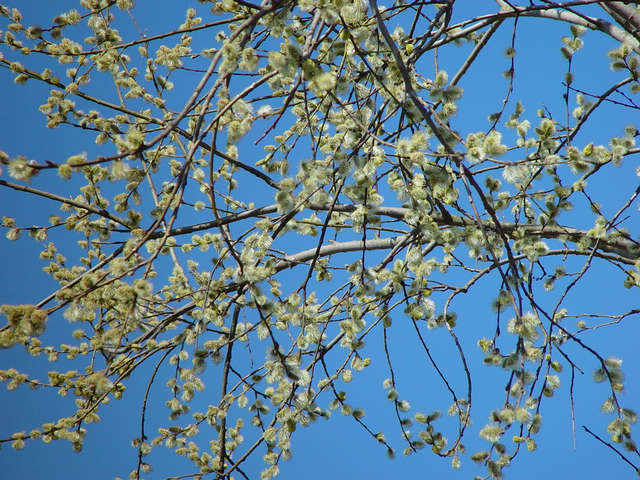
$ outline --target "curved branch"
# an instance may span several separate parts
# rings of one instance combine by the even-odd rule
[[[512,239],[517,231],[547,239],[561,239],[565,238],[573,243],[577,243],[584,238],[588,238],[594,241],[599,239],[588,232],[589,231],[561,225],[554,226],[528,225],[522,225],[509,222],[500,222],[500,228]],[[640,256],[640,245],[633,240],[622,238],[611,238],[607,239],[600,239],[599,250],[619,255],[624,263],[635,266],[635,262]],[[450,215],[451,221],[438,214],[434,213],[431,218],[441,227],[451,226],[464,227],[471,227],[476,226],[477,222],[460,216]],[[370,214],[382,215],[402,220],[410,210],[402,207],[376,207],[368,209]],[[337,204],[333,207],[333,211],[344,212],[353,212],[358,208],[354,205]],[[320,210],[327,210],[328,206],[313,203],[310,208]],[[494,222],[482,221],[488,230],[495,231]]]
[[[599,240],[586,230],[560,225],[553,226],[529,225],[516,224],[512,222],[501,222],[500,227],[512,240],[516,232],[523,232],[528,235],[532,235],[547,239],[567,240],[573,243],[577,243],[583,239],[588,238],[594,241]],[[178,236],[205,230],[247,219],[275,213],[278,208],[277,204],[273,204],[222,217],[218,220],[173,229],[169,232],[169,236]],[[604,239],[600,238],[598,249],[604,252],[612,253],[619,256],[618,260],[628,265],[635,265],[635,261],[640,257],[640,245],[631,239],[621,238],[612,238]],[[450,219],[445,219],[442,215],[434,213],[431,218],[441,227],[469,227],[476,226],[476,222],[460,216],[450,215]],[[392,218],[403,221],[410,209],[401,207],[369,207],[368,213]],[[357,209],[357,205],[349,204],[338,204],[334,205],[315,203],[311,203],[307,206],[310,210],[321,211],[332,210],[336,212],[351,213]],[[366,240],[366,249],[382,249],[389,248],[406,239],[406,235],[395,237],[394,243],[385,243],[392,239]],[[286,258],[301,261],[309,260],[300,252]],[[346,251],[356,251],[354,242],[345,242],[340,245],[349,244]],[[163,236],[165,232],[154,232],[148,239],[156,239]],[[488,230],[495,231],[493,222],[482,222]],[[343,253],[338,250],[324,250],[330,252],[320,256],[324,256],[334,253]],[[302,255],[302,259],[298,259],[297,255]],[[315,251],[315,248],[309,250]]]
[[[572,12],[558,9],[537,9],[529,7],[520,7],[511,5],[504,0],[496,0],[499,6],[511,15],[539,17],[561,21],[585,27],[594,30],[598,30],[621,42],[630,44],[636,52],[640,52],[640,43],[637,38],[632,35],[628,32],[602,19],[591,17],[578,15]],[[618,21],[616,14],[611,15]],[[621,2],[607,2],[612,4]],[[600,2],[602,4],[606,3]]]

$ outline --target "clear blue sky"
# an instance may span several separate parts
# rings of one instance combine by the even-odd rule
[[[388,460],[383,449],[351,419],[335,412],[329,421],[320,420],[307,429],[298,429],[293,440],[293,459],[280,464],[282,478],[335,479],[364,478],[470,478],[481,471],[466,457],[459,472],[451,470],[448,460],[439,459],[425,451],[407,458],[401,455],[400,431],[380,383],[388,376],[380,351],[380,334],[364,350],[374,357],[374,365],[346,388],[352,405],[364,407],[373,430],[383,430],[397,451],[396,460]],[[523,452],[505,472],[507,478],[525,480],[543,478],[633,478],[632,469],[582,430],[583,423],[607,439],[606,426],[610,418],[601,414],[598,407],[607,396],[605,385],[594,385],[590,374],[597,365],[578,350],[567,347],[582,363],[585,374],[575,379],[575,433],[577,449],[573,449],[568,368],[560,375],[564,386],[544,405],[542,433],[537,438],[538,450],[532,453]],[[90,425],[82,454],[74,454],[67,443],[28,442],[26,449],[16,452],[4,444],[0,450],[1,478],[48,479],[126,477],[136,464],[136,451],[128,444],[140,431],[138,414],[146,384],[143,372],[129,383],[126,399],[103,408],[101,424]],[[0,70],[1,127],[0,148],[12,157],[22,153],[31,159],[60,161],[83,150],[91,156],[101,153],[78,129],[47,130],[37,107],[46,101],[47,90],[31,80],[26,86],[16,86],[7,70]],[[568,34],[568,26],[548,20],[521,19],[516,40],[516,74],[512,98],[522,101],[533,124],[535,109],[545,106],[559,116],[564,109],[561,100],[565,63],[560,53],[560,37]],[[491,335],[494,323],[489,304],[496,285],[485,281],[475,295],[458,299],[459,335],[473,365],[475,421],[465,443],[471,453],[487,446],[477,435],[491,409],[500,405],[491,387],[506,382],[501,372],[481,366],[476,338]],[[498,109],[508,85],[501,74],[509,65],[502,52],[510,43],[513,23],[507,20],[461,84],[466,91],[452,126],[464,134],[488,129],[487,115]],[[421,412],[445,408],[449,402],[424,359],[408,324],[397,317],[390,338],[395,369],[399,374],[400,395]],[[38,245],[26,237],[15,243],[1,237],[0,304],[36,303],[57,287],[42,271]],[[14,432],[39,427],[42,423],[71,412],[73,397],[62,398],[22,387],[15,393],[0,389],[0,437]],[[632,408],[640,405],[640,357],[636,354],[640,327],[629,320],[620,328],[602,328],[583,337],[602,352],[623,358],[627,381],[622,403]],[[601,276],[584,283],[570,294],[567,304],[570,309],[617,313],[637,305],[637,291],[622,290],[622,275],[603,270]],[[573,67],[577,87],[600,93],[617,78],[609,69],[605,53],[614,44],[590,33],[584,37],[586,48],[576,56]],[[21,226],[44,223],[52,208],[50,201],[0,188],[0,214],[14,217]],[[585,129],[576,143],[589,139],[601,144],[622,133],[623,126],[638,120],[636,111],[604,107]],[[134,14],[149,36],[182,23],[182,2],[140,2]],[[608,205],[618,205],[637,185],[634,158],[627,158],[625,167],[607,173],[594,183]],[[158,448],[149,457],[155,469],[146,478],[158,479],[193,471],[182,459]],[[43,358],[31,358],[16,349],[0,351],[0,369],[13,368],[44,376],[48,365]],[[19,2],[27,22],[44,24],[69,3],[28,0]],[[147,430],[150,437],[166,418],[165,395],[162,378],[153,386]],[[449,336],[442,330],[429,334],[430,346],[441,363],[458,366]],[[55,344],[67,342],[73,327],[58,313],[51,323],[44,340]],[[63,183],[51,173],[34,179],[31,185],[62,192],[74,183]],[[468,9],[493,11],[494,2],[456,1],[457,17],[468,16]],[[439,67],[454,72],[464,57],[442,55]],[[243,466],[250,478],[259,478],[260,456]],[[635,232],[639,226],[638,218],[629,219],[626,226]],[[24,65],[42,66],[42,59],[29,57]],[[215,388],[216,369],[210,368],[208,384]],[[62,361],[55,369],[73,368],[73,362]],[[463,379],[452,372],[453,381],[461,388]],[[268,192],[256,192],[256,198],[267,198]],[[572,212],[578,222],[584,212]],[[592,217],[584,216],[585,228]],[[197,11],[206,18],[206,8]],[[2,48],[8,58],[16,57]],[[0,178],[9,179],[5,169]]]

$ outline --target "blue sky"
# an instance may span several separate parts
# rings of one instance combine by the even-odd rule
[[[343,386],[352,405],[365,407],[367,424],[375,431],[382,430],[398,452],[394,461],[386,458],[385,451],[352,419],[334,412],[330,420],[320,420],[308,428],[299,428],[294,437],[292,460],[280,463],[281,478],[344,479],[362,476],[373,479],[428,476],[467,479],[482,472],[466,457],[459,471],[451,470],[449,462],[424,452],[407,457],[401,456],[400,430],[380,382],[388,376],[381,352],[381,332],[375,334],[364,349],[375,361],[355,382]],[[590,376],[597,364],[573,346],[566,350],[580,360],[585,375],[577,375],[575,387],[575,451],[573,445],[569,396],[570,369],[560,374],[563,386],[544,406],[542,433],[537,437],[538,448],[534,453],[521,452],[513,465],[505,470],[506,478],[534,479],[546,476],[570,478],[629,477],[633,470],[581,429],[584,424],[605,438],[609,417],[600,414],[600,405],[607,396],[605,385],[595,385]],[[129,381],[126,397],[102,408],[100,424],[90,425],[82,454],[74,454],[67,443],[29,442],[25,450],[13,451],[5,443],[0,450],[0,463],[7,478],[54,479],[83,477],[89,474],[98,479],[126,476],[135,467],[136,451],[128,444],[140,431],[139,411],[152,365],[147,366]],[[25,86],[15,85],[6,69],[0,72],[0,90],[5,112],[0,116],[0,148],[12,157],[19,154],[41,161],[60,161],[82,150],[91,156],[104,153],[78,129],[47,130],[37,107],[46,100],[48,90],[31,81]],[[526,117],[535,122],[534,111],[544,105],[557,116],[563,116],[562,83],[567,64],[560,54],[561,36],[568,34],[568,26],[548,20],[520,19],[516,41],[516,74],[511,99],[523,101]],[[495,320],[490,305],[496,282],[483,281],[474,295],[458,297],[455,307],[459,320],[458,335],[471,360],[474,382],[474,423],[465,442],[470,453],[487,447],[477,434],[492,409],[499,405],[495,388],[506,383],[503,373],[481,365],[481,355],[475,344],[478,337],[491,335]],[[510,45],[513,21],[506,21],[460,85],[466,90],[452,127],[465,134],[488,129],[487,115],[497,110],[509,86],[501,74],[510,64],[501,52]],[[406,398],[417,411],[430,412],[447,406],[450,402],[425,360],[409,324],[398,314],[388,335],[401,398]],[[0,235],[2,259],[0,304],[36,303],[57,287],[41,270],[44,265],[38,258],[39,246],[25,235],[19,242],[10,242]],[[21,387],[15,392],[0,390],[0,436],[37,427],[42,423],[72,412],[72,399]],[[585,334],[583,339],[606,355],[622,357],[627,380],[622,404],[632,408],[640,403],[640,360],[636,353],[640,330],[632,317],[616,327],[602,328]],[[637,292],[622,289],[622,274],[596,266],[598,272],[572,291],[565,304],[571,311],[622,312],[637,305]],[[615,44],[589,32],[584,38],[586,46],[574,59],[575,86],[599,94],[620,77],[610,71],[605,53]],[[47,201],[0,187],[0,214],[14,217],[21,226],[44,223],[55,208]],[[618,170],[609,169],[591,183],[591,190],[601,195],[606,208],[614,209],[638,186],[633,156]],[[621,135],[625,124],[637,122],[636,111],[605,106],[592,119],[575,143],[607,143],[612,136]],[[139,8],[134,12],[139,23],[152,35],[182,23],[182,8],[174,4],[156,8]],[[429,344],[439,362],[451,366],[451,380],[459,388],[464,387],[449,334],[440,330],[429,333]],[[188,463],[158,447],[149,457],[155,469],[146,478],[160,478],[192,472]],[[36,375],[45,375],[49,365],[41,358],[32,358],[17,349],[0,351],[0,368],[14,367]],[[164,372],[152,388],[147,429],[149,437],[166,420]],[[29,0],[20,5],[26,19],[44,24],[63,6]],[[44,337],[45,342],[66,343],[73,328],[58,312]],[[65,183],[50,172],[34,179],[31,186],[69,194],[74,183]],[[493,11],[494,3],[466,1],[455,2],[460,19],[473,9]],[[569,217],[584,228],[590,227],[594,219],[581,204]],[[452,54],[439,57],[440,66],[453,74],[464,57]],[[249,478],[259,478],[260,454],[243,467]],[[256,203],[271,203],[269,190],[252,192]],[[210,367],[204,379],[215,390],[216,370]],[[76,368],[74,362],[62,360],[54,369]],[[628,219],[626,225],[634,232],[639,226],[637,217]],[[40,58],[27,58],[24,65],[42,66]],[[175,80],[177,89],[192,87],[193,80],[187,85]],[[61,233],[52,234],[52,240],[70,238]],[[577,270],[582,264],[567,262],[567,268]],[[72,244],[67,247],[70,257],[75,250]],[[206,403],[207,390],[198,401]],[[8,180],[6,169],[0,177]]]

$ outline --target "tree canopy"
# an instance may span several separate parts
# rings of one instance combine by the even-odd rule
[[[0,74],[27,109],[40,109],[40,125],[22,125],[24,151],[0,151],[3,245],[15,240],[51,280],[34,285],[21,299],[1,298],[5,322],[0,329],[0,380],[7,385],[2,404],[30,389],[37,398],[63,397],[68,413],[48,419],[36,415],[18,431],[0,430],[0,445],[25,450],[37,442],[67,441],[78,453],[104,414],[132,396],[134,407],[120,413],[135,426],[129,470],[112,473],[131,478],[272,478],[286,468],[286,460],[309,447],[297,439],[301,429],[344,417],[358,427],[357,440],[336,434],[341,442],[366,441],[371,456],[421,455],[481,477],[499,479],[523,457],[535,455],[545,418],[560,407],[570,427],[564,433],[596,442],[602,463],[621,463],[640,474],[640,453],[632,435],[637,397],[626,395],[620,343],[637,333],[638,309],[629,298],[640,285],[636,126],[640,44],[638,1],[515,1],[233,0],[164,3],[127,0],[83,0],[52,17],[44,10],[1,5]],[[152,470],[159,453],[183,458],[180,471]],[[29,153],[43,125],[55,131],[55,145],[39,145],[38,158]],[[595,405],[603,413],[575,418],[583,402]],[[110,456],[131,446],[105,443]]]

